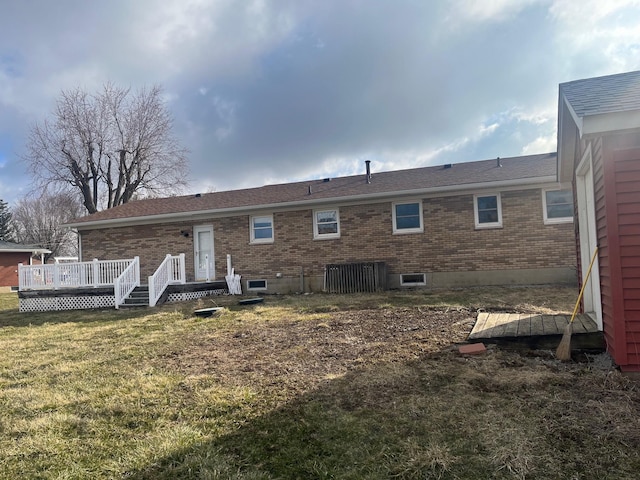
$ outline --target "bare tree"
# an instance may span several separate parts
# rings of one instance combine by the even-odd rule
[[[46,259],[57,256],[77,256],[77,237],[75,232],[61,225],[82,215],[82,206],[74,195],[68,192],[50,194],[45,192],[42,196],[22,199],[18,201],[12,213],[12,220],[18,243],[36,245],[48,249],[52,252],[46,255]]]
[[[180,193],[186,185],[187,164],[186,153],[172,134],[172,119],[162,100],[162,89],[158,86],[133,91],[107,83],[98,94],[93,95],[80,88],[62,91],[51,118],[31,128],[25,157],[37,188],[50,185],[78,191],[87,212],[92,213],[126,203],[143,193],[170,195]]]

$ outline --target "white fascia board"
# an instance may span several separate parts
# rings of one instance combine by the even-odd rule
[[[426,197],[449,196],[487,190],[516,190],[522,188],[539,188],[550,185],[557,185],[557,179],[555,175],[550,176],[490,182],[483,182],[419,189],[395,191],[337,197],[331,197],[284,203],[278,203],[236,207],[157,215],[65,224],[64,226],[82,231],[87,229],[131,226],[186,221],[196,221],[202,219],[218,218],[265,211],[284,211],[297,210],[301,208],[311,208],[322,205],[349,205],[367,203],[375,203],[395,198],[400,198],[416,196]]]
[[[630,110],[619,112],[586,116],[583,120],[582,128],[580,130],[581,136],[596,135],[614,132],[633,130],[640,129],[640,110]]]
[[[578,116],[566,98],[566,97],[563,96],[563,103],[566,108],[566,110],[570,115],[573,120],[574,123],[577,127],[579,132],[581,132],[580,135],[582,135],[583,123],[583,117]]]
[[[51,251],[46,249],[36,248],[28,249],[30,248],[20,248],[18,249],[0,249],[0,253],[25,253],[40,254],[45,253],[43,254],[51,253]]]
[[[557,145],[557,176],[559,181],[563,182],[570,181],[573,177],[573,170],[575,151],[576,132],[581,135],[580,131],[582,128],[582,118],[578,117],[564,96],[562,96],[559,102]]]

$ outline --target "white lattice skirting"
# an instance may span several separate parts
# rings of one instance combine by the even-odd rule
[[[106,295],[104,296],[84,296],[52,297],[24,298],[19,299],[19,312],[48,311],[73,310],[105,308],[115,308],[115,295]]]
[[[95,295],[93,296],[76,296],[54,297],[45,297],[23,298],[19,299],[19,312],[50,311],[77,310],[107,308],[115,308],[115,295]],[[221,295],[227,294],[227,289],[215,289],[210,290],[190,292],[172,293],[168,295],[167,302],[177,302],[193,300],[208,296]]]
[[[172,293],[168,295],[167,302],[175,302],[188,301],[197,299],[208,296],[223,295],[227,293],[227,289],[214,289],[216,290],[211,290],[191,292]]]

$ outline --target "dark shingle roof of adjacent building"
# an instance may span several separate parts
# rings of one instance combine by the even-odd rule
[[[20,252],[43,253],[50,253],[50,251],[46,249],[37,246],[29,245],[23,245],[8,241],[0,240],[0,252]]]
[[[640,109],[640,71],[632,72],[578,80],[560,84],[560,92],[567,100],[578,117]]]
[[[502,183],[529,183],[556,180],[556,153],[550,153],[501,159],[499,167],[497,159],[385,172],[373,172],[370,183],[366,183],[366,174],[359,175],[264,186],[253,188],[184,196],[138,200],[75,220],[67,225],[79,227],[104,224],[133,219],[160,220],[165,217],[221,212],[237,212],[269,207],[273,208],[297,205],[309,205],[357,199],[369,199],[444,191],[464,190],[474,188],[478,189]]]

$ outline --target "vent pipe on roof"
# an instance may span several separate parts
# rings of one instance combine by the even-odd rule
[[[312,193],[312,186],[310,185],[308,185],[308,195],[311,195]]]
[[[366,166],[366,183],[369,184],[371,183],[371,176],[370,165],[371,161],[370,160],[366,160],[365,162]]]
[[[500,157],[497,157],[497,167],[501,168],[502,166],[501,160]]]

